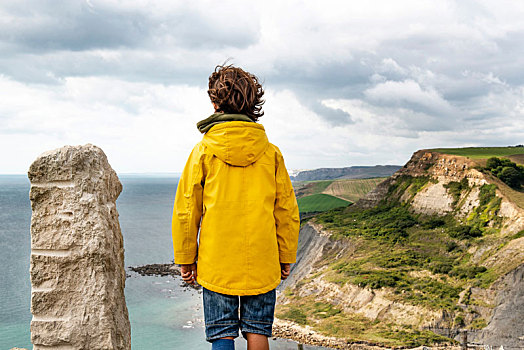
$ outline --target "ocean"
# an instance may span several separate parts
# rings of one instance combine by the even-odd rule
[[[201,295],[198,291],[183,287],[181,278],[142,276],[128,271],[125,290],[126,299],[131,324],[132,350],[170,349],[177,350],[196,349],[210,349],[210,344],[205,341]],[[0,350],[19,347],[31,349],[29,325],[31,320],[30,301],[29,258],[30,254],[30,228],[31,210],[28,196],[30,185],[26,175],[0,175]],[[123,185],[123,190],[117,201],[117,206],[121,228],[124,238],[125,266],[136,266],[155,263],[167,263],[172,261],[171,223],[172,207],[177,185],[177,178],[131,175],[121,175],[120,179]],[[270,349],[285,350],[297,349],[297,344],[292,341],[280,339],[270,339]],[[236,349],[246,349],[246,343],[242,337],[236,339]],[[321,349],[323,348],[304,345],[304,349]]]

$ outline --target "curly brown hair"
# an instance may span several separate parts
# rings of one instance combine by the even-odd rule
[[[265,102],[262,98],[264,94],[263,88],[256,76],[239,68],[232,65],[218,65],[210,76],[208,94],[211,100],[216,106],[218,112],[241,114],[245,114],[254,121],[263,116],[262,106]]]

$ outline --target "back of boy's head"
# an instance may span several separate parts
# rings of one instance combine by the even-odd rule
[[[251,118],[253,121],[257,121],[259,117],[263,116],[262,106],[265,101],[262,99],[264,92],[256,76],[239,68],[232,65],[218,65],[209,78],[209,86],[208,95],[217,108],[217,112],[221,112],[235,114],[244,114]]]

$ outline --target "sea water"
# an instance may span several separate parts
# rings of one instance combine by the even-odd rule
[[[171,349],[176,350],[197,349],[210,349],[210,345],[205,340],[203,325],[203,313],[200,291],[185,287],[180,278],[143,276],[128,271],[125,290],[126,299],[131,324],[132,350]],[[0,350],[16,347],[31,348],[29,327],[31,318],[30,305],[29,257],[30,253],[30,227],[31,211],[29,197],[30,184],[25,175],[0,175]],[[117,201],[120,224],[124,238],[125,258],[125,266],[136,266],[154,263],[170,263],[173,258],[170,228],[172,209],[178,179],[167,177],[121,175],[120,179],[123,185],[123,191]],[[270,348],[278,350],[297,349],[297,343],[280,339],[270,341]],[[237,349],[246,349],[246,342],[241,337],[236,340]],[[318,347],[304,346],[305,349],[322,349]]]

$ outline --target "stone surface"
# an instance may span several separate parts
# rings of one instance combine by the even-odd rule
[[[35,349],[130,349],[130,327],[124,293],[125,278],[123,241],[115,202],[123,188],[115,172],[109,164],[103,151],[94,145],[88,144],[83,146],[67,146],[41,154],[30,167],[28,174],[31,184],[30,196],[32,209],[30,274],[32,286],[31,301],[31,310],[33,317],[31,324],[31,340]]]
[[[297,282],[307,277],[311,273],[313,266],[322,256],[324,250],[327,245],[335,244],[339,245],[339,242],[330,242],[328,234],[324,234],[318,225],[311,223],[307,223],[300,228],[297,252],[297,259],[296,263],[291,265],[290,276],[279,285],[278,289],[282,291],[286,288],[295,286]]]
[[[501,278],[490,288],[496,295],[494,302],[496,305],[494,311],[487,327],[472,333],[467,336],[474,342],[490,345],[494,347],[499,347],[502,345],[508,349],[524,349],[524,264],[523,264]]]
[[[435,184],[430,184],[414,196],[411,205],[416,212],[430,215],[435,214],[445,214],[451,212],[453,209],[452,205],[453,201],[453,197],[447,193],[447,191],[442,182],[439,182]]]

